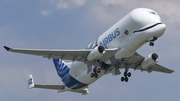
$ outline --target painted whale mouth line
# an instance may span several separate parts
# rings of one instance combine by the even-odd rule
[[[139,30],[134,31],[133,33],[137,32],[141,32],[152,28],[160,24],[163,24],[161,23],[157,23],[153,25]]]

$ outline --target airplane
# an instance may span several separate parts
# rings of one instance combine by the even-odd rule
[[[79,93],[85,95],[89,93],[88,86],[93,83],[104,75],[112,73],[111,74],[115,76],[121,74],[120,69],[125,69],[122,78],[121,76],[121,81],[129,82],[128,81],[132,74],[127,70],[131,69],[143,71],[150,73],[153,71],[165,73],[173,73],[174,71],[157,64],[159,60],[159,56],[155,53],[150,54],[146,57],[141,56],[140,54],[135,51],[146,43],[149,43],[149,46],[154,46],[154,42],[165,33],[166,25],[161,22],[161,18],[156,11],[146,8],[136,8],[129,13],[101,35],[96,40],[92,42],[84,49],[70,50],[48,49],[26,49],[12,48],[5,46],[4,47],[7,51],[11,52],[27,54],[41,56],[44,58],[52,59],[56,69],[58,76],[62,79],[62,84],[52,85],[45,85],[35,84],[33,78],[32,74],[29,75],[28,80],[28,86],[31,90],[31,88],[39,88],[57,90],[58,93],[66,91],[74,92]],[[73,62],[66,62],[62,60],[70,60]]]

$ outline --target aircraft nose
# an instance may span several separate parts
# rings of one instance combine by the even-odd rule
[[[156,33],[155,37],[159,37],[163,35],[165,31],[166,27],[166,25],[164,24],[160,24],[156,27],[155,31],[156,29]]]
[[[160,23],[153,25],[147,28],[150,28],[142,33],[144,33],[144,34],[148,39],[153,37],[157,37],[157,38],[163,35],[165,31],[166,27],[166,25],[161,23]],[[145,27],[145,29],[146,29],[146,28]]]

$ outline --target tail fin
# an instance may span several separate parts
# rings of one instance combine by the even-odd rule
[[[29,89],[33,88],[34,87],[34,83],[33,78],[31,73],[28,78],[28,85]]]
[[[58,75],[62,78],[69,73],[70,68],[67,66],[65,62],[59,59],[53,59],[54,64]]]

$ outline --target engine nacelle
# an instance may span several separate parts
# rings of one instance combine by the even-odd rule
[[[142,69],[145,69],[154,65],[158,62],[159,59],[157,54],[155,53],[153,53],[151,54],[145,58],[141,64]]]
[[[104,47],[102,46],[98,46],[96,47],[91,51],[87,57],[87,60],[90,61],[97,59],[103,56],[103,53],[104,55],[106,51]]]

